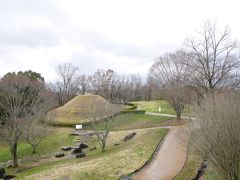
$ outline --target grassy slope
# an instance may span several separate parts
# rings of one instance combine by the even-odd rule
[[[90,105],[95,102],[108,103],[105,99],[97,95],[81,95],[74,98],[64,105],[64,106],[54,109],[47,114],[47,119],[51,120],[52,122],[71,123],[75,123],[73,124],[85,122],[86,120],[86,114],[84,113],[85,111],[86,105]]]
[[[73,137],[72,137],[68,135],[70,130],[73,130],[69,128],[51,128],[50,133],[47,138],[43,139],[43,140],[40,144],[37,149],[37,154],[33,155],[30,154],[32,150],[30,145],[24,142],[20,142],[18,146],[18,156],[20,159],[23,157],[29,156],[31,158],[38,158],[39,154],[44,154],[54,152],[58,148],[65,145],[71,145],[73,141]],[[123,114],[116,118],[115,124],[114,122],[113,130],[121,130],[138,129],[151,127],[155,127],[159,126],[163,122],[169,119],[168,117],[155,116],[142,114]],[[5,143],[0,141],[0,162],[5,162],[11,159],[11,155],[9,151],[9,146]],[[86,129],[91,129],[91,127],[86,127],[88,128],[83,128]]]
[[[155,147],[156,147],[166,130],[162,129],[156,129],[152,130],[142,130],[120,131],[110,133],[110,138],[108,142],[108,147],[106,153],[101,153],[99,148],[95,151],[89,153],[87,158],[80,159],[76,159],[65,161],[61,161],[57,163],[50,163],[46,165],[23,172],[18,175],[19,178],[34,179],[43,177],[53,179],[60,179],[64,177],[67,177],[71,179],[117,179],[121,175],[128,174],[141,167],[150,157]],[[129,133],[134,131],[138,134],[131,140],[118,146],[112,145],[117,142],[122,142],[123,137]]]
[[[176,180],[192,180],[195,176],[198,169],[200,165],[201,161],[198,156],[195,155],[191,152],[188,153],[187,161],[185,163],[184,167],[180,173],[173,179]]]
[[[119,130],[138,129],[145,128],[156,127],[161,126],[163,122],[170,119],[169,117],[157,116],[142,114],[122,114],[116,118],[114,123],[113,126],[113,130]],[[100,123],[99,126],[100,130],[103,125],[104,127],[104,123]],[[86,129],[91,129],[91,127],[86,127]]]
[[[54,152],[59,149],[59,147],[66,145],[71,145],[73,142],[73,137],[68,135],[70,134],[69,133],[70,129],[66,128],[52,128],[50,131],[50,133],[47,138],[43,139],[43,140],[39,145],[37,148],[37,153],[34,155],[31,154],[32,150],[30,145],[24,142],[20,142],[18,148],[18,156],[20,159],[24,157],[26,158],[27,157],[31,159],[38,159],[40,154],[44,154]],[[4,143],[5,142],[0,142],[0,162],[4,162],[9,160],[11,157],[8,144]]]
[[[201,160],[199,156],[195,155],[194,154],[194,153],[190,151],[188,155],[187,160],[183,169],[174,179],[175,180],[192,180],[195,176],[197,172],[199,167],[200,167],[202,161]],[[209,165],[206,172],[205,173],[203,177],[203,179],[208,180],[223,180],[213,167]]]
[[[133,102],[133,103],[137,104],[139,109],[146,110],[148,112],[152,112],[159,113],[159,107],[161,107],[161,113],[166,114],[171,114],[175,115],[176,114],[174,110],[173,110],[171,106],[168,102],[161,100],[157,100],[159,101],[137,101]],[[188,114],[189,112],[189,107],[187,106],[184,111],[183,114]]]

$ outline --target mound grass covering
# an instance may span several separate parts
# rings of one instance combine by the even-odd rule
[[[76,124],[88,122],[87,117],[86,111],[86,107],[88,107],[92,105],[90,104],[97,103],[108,104],[110,103],[100,96],[96,95],[80,95],[74,98],[63,106],[52,110],[47,114],[47,118],[51,124],[59,124],[59,125],[63,124],[67,125],[69,124],[71,126]]]
[[[118,179],[122,175],[131,173],[142,166],[151,156],[154,150],[166,132],[166,129],[140,129],[142,130],[119,131],[111,132],[108,142],[107,150],[105,153],[101,153],[99,146],[97,146],[97,150],[89,152],[86,158],[80,159],[65,160],[57,163],[49,163],[23,172],[18,174],[18,179],[42,179],[40,178],[49,179],[92,179],[90,180],[103,179],[107,180],[114,179]],[[136,132],[137,134],[134,138],[118,146],[114,146],[114,143],[122,142],[124,137],[131,132]]]

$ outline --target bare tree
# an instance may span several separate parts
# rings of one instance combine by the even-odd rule
[[[217,28],[216,23],[212,23],[208,20],[204,25],[202,31],[199,32],[199,36],[198,38],[186,40],[185,45],[186,49],[191,60],[185,62],[191,72],[192,79],[190,82],[192,87],[193,87],[202,95],[207,92],[224,87],[229,87],[236,86],[239,81],[239,76],[237,70],[239,67],[240,63],[238,55],[238,50],[237,41],[232,40],[230,35],[231,35],[229,28],[226,26],[223,32],[219,32]]]
[[[187,89],[185,82],[186,80],[189,76],[188,72],[187,67],[183,62],[186,61],[187,55],[185,52],[181,51],[177,51],[176,53],[166,54],[158,59],[152,66],[149,73],[150,78],[152,78],[160,86],[162,98],[166,99],[170,103],[172,107],[175,111],[177,115],[177,119],[180,120],[181,118],[181,114],[185,106],[185,105],[188,101],[188,94],[186,93]]]
[[[79,92],[79,93],[84,95],[85,93],[90,92],[91,82],[92,77],[90,76],[88,76],[84,74],[83,74],[79,76],[78,75],[77,81]]]
[[[130,90],[131,94],[131,98],[132,96],[131,100],[141,100],[142,98],[142,79],[140,75],[138,74],[131,74],[130,77],[130,85],[131,83],[130,87],[131,91]]]
[[[159,99],[160,95],[160,88],[158,83],[156,83],[156,81],[150,76],[148,76],[147,81],[145,87],[146,85],[145,94],[145,99],[148,100]]]
[[[60,106],[64,104],[64,97],[63,84],[60,82],[58,81],[54,83],[48,83],[46,86],[46,87],[53,95],[54,97],[55,95],[56,101],[56,106]]]
[[[31,118],[38,110],[42,108],[43,101],[42,97],[44,89],[44,85],[42,82],[29,79],[26,75],[12,75],[10,76],[6,76],[0,80],[0,137],[4,140],[9,144],[13,162],[12,166],[17,168],[18,164],[17,155],[17,150],[18,142],[24,130],[26,125],[27,119]]]
[[[77,94],[77,88],[76,84],[77,84],[76,80],[76,76],[78,71],[78,67],[75,66],[70,63],[64,63],[59,65],[58,65],[56,69],[58,76],[59,74],[60,79],[60,83],[58,83],[58,87],[60,87],[60,89],[62,93],[61,96],[62,94],[63,103],[67,102],[68,101]],[[62,86],[59,86],[60,84]]]
[[[193,114],[195,118],[192,125],[191,132],[191,138],[192,142],[190,143],[194,148],[195,152],[202,157],[202,159],[213,165],[216,169],[222,176],[224,179],[239,180],[240,178],[240,119],[239,121],[240,114],[240,96],[235,94],[227,93],[223,94],[218,94],[205,96],[200,105],[196,104],[193,109]]]
[[[94,74],[92,78],[92,83],[93,93],[101,96],[107,99],[109,99],[110,93],[109,91],[110,83],[114,73],[113,70],[109,69],[107,70],[97,70]]]
[[[88,116],[88,120],[90,121],[92,129],[93,129],[96,134],[97,137],[103,153],[105,151],[107,139],[112,128],[114,124],[116,117],[120,114],[118,113],[122,110],[122,106],[118,104],[113,104],[95,100],[87,106],[86,109]]]
[[[23,138],[27,141],[26,142],[32,146],[32,153],[35,154],[36,152],[37,147],[46,136],[48,131],[46,123],[43,122],[44,117],[43,117],[39,113],[32,118],[27,120],[26,124],[24,128],[23,134]]]

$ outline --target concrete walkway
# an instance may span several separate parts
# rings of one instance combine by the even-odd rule
[[[145,112],[145,114],[149,115],[162,116],[169,117],[173,117],[173,118],[178,116],[170,114],[168,114],[157,113],[149,112]],[[193,117],[187,116],[181,116],[181,118],[186,119],[195,119]]]
[[[186,160],[187,154],[187,147],[185,143],[188,141],[188,137],[187,137],[183,135],[185,126],[177,126],[173,127],[170,127],[170,129],[162,145],[157,153],[155,157],[151,162],[150,164],[140,171],[133,176],[134,180],[170,180],[172,179],[180,172],[184,165]]]

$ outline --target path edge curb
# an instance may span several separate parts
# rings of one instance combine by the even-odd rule
[[[149,159],[139,168],[134,171],[135,172],[129,173],[129,176],[132,177],[144,169],[152,163],[152,161],[156,156],[161,147],[165,140],[168,134],[168,132],[171,130],[168,128],[166,128],[166,130],[162,137],[161,138],[158,144],[155,148]]]

